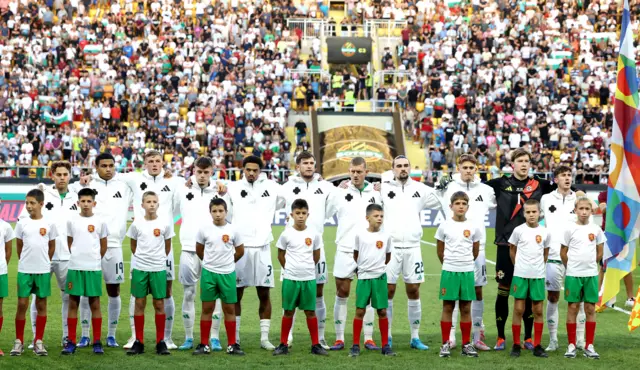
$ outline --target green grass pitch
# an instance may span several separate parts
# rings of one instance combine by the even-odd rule
[[[294,345],[289,356],[274,358],[270,353],[260,349],[257,301],[254,289],[247,289],[244,296],[241,335],[242,346],[247,354],[244,358],[232,357],[220,352],[204,357],[193,357],[190,352],[173,351],[171,356],[161,357],[154,354],[154,346],[148,345],[146,354],[132,358],[127,357],[122,349],[105,349],[105,356],[94,356],[90,348],[79,349],[74,356],[64,357],[60,355],[61,324],[60,313],[60,296],[52,278],[52,294],[48,306],[48,321],[44,339],[50,356],[41,359],[26,349],[22,357],[8,357],[15,336],[14,321],[16,306],[15,290],[17,265],[15,252],[9,267],[10,296],[4,300],[4,325],[0,334],[0,347],[7,353],[0,361],[0,369],[29,369],[33,368],[62,369],[135,369],[175,369],[185,365],[192,368],[207,366],[229,366],[236,369],[277,368],[322,368],[361,369],[399,368],[412,369],[423,368],[431,363],[439,368],[467,368],[471,366],[506,369],[532,369],[556,367],[585,368],[601,368],[605,366],[622,369],[636,369],[640,345],[640,333],[629,334],[626,327],[628,315],[611,310],[599,314],[595,345],[602,358],[598,361],[591,361],[581,356],[573,360],[566,359],[562,356],[566,347],[566,333],[564,327],[566,303],[561,300],[559,334],[561,349],[546,359],[537,359],[525,351],[520,359],[510,359],[508,352],[481,353],[478,359],[462,358],[458,348],[453,351],[451,359],[439,358],[441,302],[437,299],[440,267],[433,244],[435,229],[424,229],[423,253],[425,272],[425,282],[421,288],[422,314],[421,339],[432,348],[428,351],[420,352],[409,348],[409,325],[407,319],[406,295],[402,286],[398,286],[394,306],[393,331],[393,346],[399,357],[385,358],[377,352],[365,352],[358,358],[352,359],[347,356],[348,351],[330,352],[328,357],[314,357],[309,354],[310,341],[303,315],[298,315],[294,333]],[[487,342],[491,347],[495,342],[494,302],[497,286],[492,278],[495,272],[494,266],[489,261],[487,268],[490,283],[485,288],[485,320]],[[117,334],[119,345],[125,344],[130,334],[128,315],[129,291],[129,278],[121,287],[123,308]],[[333,321],[333,308],[335,293],[334,279],[330,279],[325,288],[325,300],[327,308],[326,340],[331,344],[335,339]],[[181,313],[182,287],[176,279],[173,286],[176,309],[173,339],[178,346],[183,342],[184,336]],[[272,292],[273,315],[270,336],[272,343],[278,343],[281,319],[280,282]],[[328,267],[333,268],[335,227],[326,227],[324,236]],[[350,346],[355,300],[355,283],[349,301],[349,310],[346,329],[346,346]],[[146,313],[145,336],[151,343],[156,335],[152,307],[149,302]],[[107,299],[105,291],[102,302],[103,314],[103,337],[107,335]],[[199,339],[199,323],[200,301],[196,305],[195,337]],[[495,246],[489,244],[486,255],[489,260],[495,260]],[[179,263],[180,247],[176,237],[174,244],[175,262]],[[130,253],[128,239],[124,246],[125,261],[129,261]],[[511,346],[510,319],[507,325],[507,347]],[[31,339],[29,322],[26,327],[25,340]],[[276,240],[283,227],[274,227],[274,236]],[[223,325],[221,331],[221,343],[227,343]],[[378,343],[380,338],[376,322],[374,337]],[[546,327],[542,345],[549,343]],[[493,240],[493,229],[488,231],[487,240]],[[275,250],[272,254],[274,265],[278,267]],[[625,298],[622,292],[618,297],[618,302],[623,302]],[[636,273],[636,285],[640,277]],[[457,337],[460,344],[460,332]]]

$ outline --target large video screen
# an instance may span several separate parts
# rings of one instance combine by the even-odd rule
[[[372,57],[372,41],[370,38],[360,37],[330,37],[326,38],[328,54],[327,55],[327,59],[328,63],[345,64],[365,64],[370,62]]]

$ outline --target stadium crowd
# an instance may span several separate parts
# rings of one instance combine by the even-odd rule
[[[218,177],[235,177],[225,169],[236,168],[250,152],[264,158],[268,170],[288,169],[296,151],[308,148],[307,123],[295,124],[295,137],[287,137],[288,113],[293,108],[300,109],[323,96],[343,97],[352,89],[358,97],[400,101],[405,110],[407,133],[423,146],[428,160],[427,179],[433,170],[451,169],[461,153],[474,153],[489,176],[509,170],[506,159],[512,149],[524,146],[533,153],[536,172],[549,172],[562,163],[572,166],[578,184],[605,182],[608,165],[607,151],[613,117],[611,101],[615,87],[618,8],[613,0],[527,1],[484,0],[399,2],[346,0],[346,23],[361,23],[368,18],[407,20],[408,27],[401,32],[402,44],[395,50],[386,50],[381,62],[384,68],[412,71],[410,78],[394,79],[374,90],[363,67],[358,76],[347,72],[327,78],[307,77],[304,71],[320,69],[321,51],[316,42],[309,56],[300,52],[302,29],[288,29],[287,17],[329,18],[328,1],[245,1],[201,2],[158,0],[141,1],[43,0],[2,1],[0,8],[0,124],[0,166],[18,166],[18,175],[28,176],[30,171],[19,166],[44,166],[56,159],[71,160],[76,176],[102,152],[114,153],[119,170],[140,169],[145,149],[160,150],[176,175],[191,171],[198,156],[212,156]],[[631,0],[631,11],[640,12],[638,0]],[[637,34],[639,17],[633,17],[632,31]],[[3,174],[15,175],[10,168]]]

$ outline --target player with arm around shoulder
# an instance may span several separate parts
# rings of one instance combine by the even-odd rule
[[[575,204],[575,211],[577,218],[577,222],[569,226],[565,232],[560,252],[563,264],[566,268],[565,289],[565,299],[568,303],[567,322],[567,334],[569,343],[565,358],[576,358],[576,333],[577,327],[576,320],[581,302],[584,302],[584,308],[586,316],[586,340],[583,352],[585,357],[592,359],[599,359],[599,355],[595,350],[593,344],[596,326],[596,320],[595,305],[599,299],[598,280],[598,264],[603,255],[603,247],[607,237],[598,225],[588,222],[593,210],[591,200],[586,197],[578,197]]]

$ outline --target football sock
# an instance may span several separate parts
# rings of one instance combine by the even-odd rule
[[[567,333],[568,339],[569,344],[576,344],[576,323],[568,323],[567,321],[566,325],[567,329]]]
[[[32,331],[33,338],[35,338],[36,323],[37,311],[35,303],[35,295],[31,295],[30,316],[30,320]],[[66,323],[63,323],[63,332],[66,327]]]
[[[269,339],[270,323],[271,319],[262,319],[261,318],[260,323],[261,342],[264,341],[268,341]],[[234,328],[234,333],[235,331],[235,327]],[[226,326],[226,321],[225,324]],[[234,324],[235,325],[235,321]]]
[[[360,343],[360,338],[362,330],[363,324],[363,320],[361,319],[354,318],[353,325],[353,344],[355,345],[359,345]]]
[[[281,326],[281,330],[280,343],[286,345],[288,340],[289,332],[290,331],[292,326],[293,318],[282,317],[282,321]]]
[[[165,325],[167,321],[167,315],[165,314],[156,314],[155,316],[156,332],[156,344],[163,340],[166,336],[166,330]]]
[[[19,339],[24,345],[24,330],[26,322],[25,318],[21,320],[17,319],[15,321],[16,334],[16,338]]]
[[[316,315],[318,323],[318,331],[319,339],[324,340],[325,327],[326,323],[326,307],[323,295],[320,297],[316,297]]]
[[[455,305],[452,314],[451,331],[450,329],[449,341],[455,342],[456,334],[456,329],[458,321],[459,313],[459,302],[455,300]]]
[[[293,315],[291,327],[288,336],[288,341],[287,343],[292,341],[293,339],[293,330],[294,330],[297,313],[297,309],[295,312],[294,310],[294,315]],[[284,313],[284,310],[283,311]]]
[[[471,333],[471,323],[470,321],[468,322],[460,322],[460,326],[462,335],[462,339],[463,345],[469,344],[470,343]]]
[[[135,331],[135,338],[141,342],[142,343],[144,343],[144,314],[142,315],[136,315],[134,316],[135,326],[134,325]]]
[[[68,317],[69,295],[63,292],[62,293],[62,308],[61,313],[62,317],[63,329],[63,337],[67,337],[68,335],[67,319]]]
[[[164,299],[165,317],[166,320],[164,328],[164,338],[171,341],[174,320],[175,308],[175,304],[173,296]]]
[[[471,304],[471,312],[473,332],[473,338],[474,342],[480,341],[480,335],[482,328],[483,317],[484,307],[484,300],[474,300]]]
[[[442,344],[446,344],[450,339],[450,334],[452,326],[451,322],[440,321],[441,328]]]
[[[236,338],[236,343],[240,342],[240,332],[241,316],[237,316],[235,317],[236,325],[236,335],[235,340]]]
[[[498,292],[496,300],[495,308],[496,320],[496,325],[498,333],[498,337],[505,340],[505,328],[509,312],[509,289],[504,289],[498,288]]]
[[[37,316],[36,321],[36,333],[35,340],[42,340],[44,336],[45,328],[46,326],[47,316]]]
[[[137,338],[137,332],[135,329],[135,300],[136,298],[132,295],[130,296],[129,309],[129,319],[130,323],[131,335],[134,339]]]
[[[534,347],[540,345],[541,343],[542,334],[543,330],[543,323],[541,322],[534,322],[534,338],[533,343]]]
[[[375,315],[373,307],[371,305],[367,305],[363,321],[364,328],[363,329],[365,342],[373,339],[374,319]],[[388,336],[388,332],[386,335]]]
[[[319,344],[318,325],[318,321],[317,317],[312,317],[314,318],[307,318],[306,320],[308,329],[310,333],[311,338],[312,346]]]
[[[585,348],[588,348],[589,345],[593,344],[593,343],[595,336],[596,324],[595,320],[594,322],[587,321],[585,327],[586,325],[586,337]]]
[[[200,325],[200,344],[207,345],[208,345],[209,341],[209,334],[211,329],[212,321],[213,320],[202,320],[201,318]]]
[[[520,345],[521,341],[521,336],[520,338],[521,332],[521,325],[518,325],[512,324],[513,344],[516,345]]]
[[[419,299],[415,300],[409,299],[408,302],[408,318],[410,325],[411,339],[419,338],[419,332],[421,317],[421,303]]]
[[[219,332],[221,324],[222,311],[221,310],[221,302],[218,298],[215,303],[215,308],[212,315],[212,322],[210,334],[210,338],[220,339],[219,338]]]
[[[585,330],[586,316],[584,310],[584,303],[582,303],[581,302],[579,311],[577,315],[576,322],[577,323],[576,330],[577,339],[580,343],[585,341]]]
[[[550,339],[557,341],[558,339],[557,334],[558,322],[559,318],[558,307],[558,302],[554,303],[550,301],[547,301],[547,311],[546,309],[547,324],[548,326]]]
[[[67,320],[69,333],[68,338],[70,342],[76,344],[77,342],[77,325],[78,319],[76,318],[68,318]]]
[[[388,334],[389,332],[388,327],[389,323],[388,318],[379,318],[379,326],[381,333],[381,346],[383,347],[387,345],[388,345]],[[366,340],[366,336],[365,334],[365,338]]]
[[[101,334],[102,318],[92,318],[93,341],[93,343],[94,343],[101,340]]]
[[[90,337],[90,330],[91,310],[88,297],[80,297],[79,313],[80,313],[81,324],[82,332],[81,330],[82,337]]]
[[[533,321],[532,302],[530,298],[525,299],[525,308],[523,316],[524,328],[525,333],[524,338],[525,340],[532,339]]]
[[[387,317],[388,321],[388,337],[391,338],[392,336],[392,330],[393,310],[393,301],[392,299],[388,299]]]
[[[0,334],[2,329],[3,323],[3,316],[0,316]]]
[[[226,321],[224,322],[228,340],[228,345],[231,345],[236,344],[236,336],[235,338],[236,330],[236,321]]]
[[[336,336],[337,341],[344,341],[344,334],[346,325],[347,313],[347,304],[348,298],[344,298],[336,296],[334,306],[334,324]]]
[[[116,297],[108,297],[108,337],[115,337],[121,311],[121,300],[120,295]]]
[[[185,333],[186,339],[193,339],[193,330],[195,322],[195,302],[196,290],[194,285],[185,285],[184,288],[183,302],[182,304],[183,322]]]

